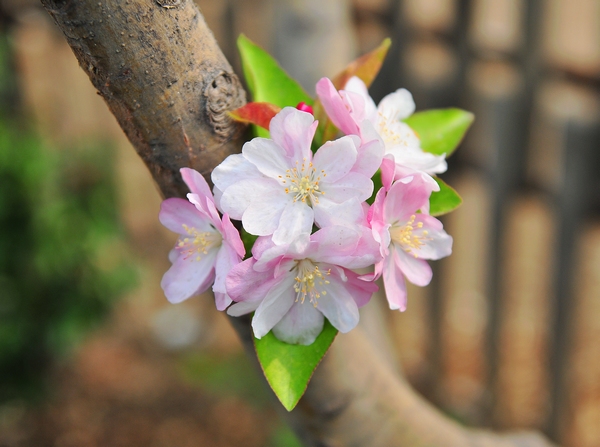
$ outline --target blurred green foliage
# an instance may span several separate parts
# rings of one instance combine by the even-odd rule
[[[117,214],[116,192],[110,148],[98,144],[74,149],[51,150],[20,120],[14,118],[14,106],[5,102],[11,83],[5,40],[0,38],[0,402],[10,399],[36,397],[43,388],[43,375],[54,360],[65,354],[107,311],[112,303],[132,282],[133,270],[127,266],[122,233]]]

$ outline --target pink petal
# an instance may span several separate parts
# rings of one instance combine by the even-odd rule
[[[227,314],[231,316],[238,317],[255,311],[258,306],[260,305],[260,301],[244,301],[235,303],[227,309]]]
[[[273,277],[272,272],[257,272],[252,268],[257,261],[253,258],[249,258],[234,266],[230,271],[225,280],[226,286],[226,291],[233,300],[238,302],[245,301],[254,301],[258,302],[262,300],[273,285],[271,282]]]
[[[377,109],[373,100],[369,94],[367,88],[365,84],[359,77],[353,76],[347,82],[343,89],[345,91],[352,92],[358,95],[363,99],[364,105],[364,115],[365,119],[372,120],[376,119]]]
[[[181,168],[180,172],[184,181],[188,187],[191,193],[195,194],[212,199],[212,194],[209,186],[204,178],[200,173],[193,169],[187,168]]]
[[[384,205],[384,220],[389,223],[400,222],[408,220],[410,216],[427,204],[431,193],[431,188],[422,179],[420,175],[415,175],[410,178],[406,178],[396,182],[392,185],[387,195]]]
[[[414,234],[421,237],[426,243],[416,251],[419,258],[423,259],[436,260],[450,255],[452,251],[452,237],[446,233],[443,229],[442,223],[437,219],[431,216],[417,213],[415,222],[423,224],[422,228],[414,231]],[[427,230],[427,234],[423,233]]]
[[[324,320],[323,314],[318,310],[309,302],[299,303],[301,302],[295,302],[290,309],[276,325],[272,329],[274,334],[278,339],[287,343],[294,344],[308,345],[312,344],[321,332],[323,328]]]
[[[316,92],[328,116],[335,125],[347,135],[351,134],[358,135],[359,133],[359,128],[357,124],[351,116],[342,98],[331,81],[327,78],[321,78],[316,85]]]
[[[186,200],[178,198],[171,198],[164,200],[161,204],[161,208],[159,214],[159,220],[165,227],[174,232],[185,236],[187,233],[183,226],[184,225],[195,228],[201,231],[214,231],[210,225],[208,217],[203,215],[197,210],[195,206]]]
[[[429,284],[432,278],[432,271],[430,266],[425,260],[417,258],[411,253],[406,252],[396,245],[395,244],[391,251],[393,252],[396,265],[401,271],[408,281],[418,286],[425,286]]]
[[[241,239],[239,231],[233,225],[227,213],[224,213],[222,221],[222,233],[224,241],[231,246],[240,257],[243,258],[245,254],[245,248]]]
[[[361,140],[361,144],[358,150],[358,154],[357,161],[352,170],[363,174],[368,177],[372,177],[380,166],[385,152],[385,147],[378,134],[369,121],[365,120],[360,124]]]
[[[292,107],[286,107],[273,118],[270,124],[270,135],[275,143],[284,148],[288,157],[301,160],[302,158],[310,156],[310,148],[318,122],[315,121],[312,114],[298,110]]]
[[[268,292],[261,303],[256,310],[252,321],[252,325],[255,337],[260,339],[270,331],[283,317],[290,309],[294,303],[296,295],[293,285],[295,281],[293,275],[287,274],[279,279]]]
[[[220,296],[221,299],[216,300],[217,310],[223,311],[231,302],[231,299],[228,297],[226,287],[226,278],[234,266],[235,266],[241,262],[241,258],[229,244],[223,243],[217,254],[215,262],[215,278],[213,286],[213,290],[216,299],[218,293],[225,296]]]
[[[161,285],[168,300],[173,303],[179,303],[194,295],[200,294],[208,289],[212,283],[214,278],[214,266],[217,250],[211,250],[205,255],[203,255],[199,261],[185,258],[185,256],[180,256],[162,278]]]
[[[390,309],[394,310],[398,309],[401,311],[406,311],[407,298],[406,285],[404,277],[400,269],[396,264],[397,255],[395,250],[391,250],[390,256],[384,259],[383,272],[383,280],[387,298]]]

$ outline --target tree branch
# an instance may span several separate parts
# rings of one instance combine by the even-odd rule
[[[244,104],[245,96],[238,79],[225,59],[192,0],[41,0],[65,35],[81,66],[105,100],[134,147],[146,163],[165,197],[183,196],[187,191],[180,179],[179,168],[185,166],[194,168],[206,175],[229,154],[239,151],[239,144],[232,140],[243,130],[241,126],[229,120],[225,112]],[[550,445],[537,435],[504,437],[466,429],[448,419],[414,393],[408,384],[394,372],[393,362],[387,361],[359,327],[351,333],[339,336],[315,373],[306,393],[295,410],[289,414],[290,422],[307,445],[360,447],[435,446],[543,447]],[[250,356],[255,357],[249,318],[231,319]]]
[[[66,37],[81,66],[106,102],[138,153],[145,162],[165,196],[183,196],[187,191],[181,180],[179,167],[191,167],[208,176],[212,169],[229,154],[239,151],[239,145],[232,142],[243,127],[229,119],[225,112],[245,104],[245,93],[237,77],[223,55],[193,0],[102,0],[98,1],[42,0],[42,4],[50,13]]]

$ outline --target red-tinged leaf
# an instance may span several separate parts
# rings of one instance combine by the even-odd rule
[[[230,117],[237,121],[254,124],[268,130],[271,119],[278,113],[281,111],[281,108],[275,105],[265,102],[250,102],[243,106],[228,113]]]
[[[343,89],[348,80],[353,76],[357,76],[359,78],[369,87],[379,72],[391,44],[391,40],[387,37],[379,46],[370,52],[360,57],[348,65],[345,70],[336,76],[332,81],[334,85],[337,89]]]

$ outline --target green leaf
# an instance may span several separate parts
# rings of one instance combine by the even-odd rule
[[[474,119],[474,115],[470,112],[455,108],[450,108],[446,109],[435,109],[415,113],[404,120],[419,136],[423,150],[437,155],[446,154],[447,158],[457,148]]]
[[[282,108],[288,106],[296,107],[301,101],[312,106],[313,100],[295,80],[291,78],[269,54],[242,34],[238,38],[237,43],[242,61],[244,75],[252,96],[253,101],[271,103]]]
[[[435,180],[440,187],[440,191],[432,193],[430,197],[430,214],[433,216],[443,215],[452,211],[462,204],[462,199],[455,190],[440,179],[436,177]]]
[[[314,343],[308,346],[288,344],[279,340],[270,332],[260,339],[255,339],[255,347],[259,361],[269,384],[285,408],[290,411],[294,408],[304,393],[315,369],[329,348],[338,332],[326,319],[323,330]]]

